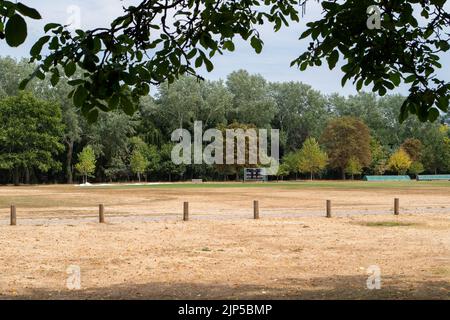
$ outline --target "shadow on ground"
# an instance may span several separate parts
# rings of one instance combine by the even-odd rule
[[[382,279],[382,288],[378,290],[368,290],[366,286],[366,278],[361,276],[337,276],[332,278],[315,278],[307,280],[295,279],[282,279],[271,285],[264,286],[252,285],[236,285],[181,283],[165,283],[157,282],[142,284],[132,284],[114,285],[102,288],[85,289],[76,291],[63,290],[54,290],[43,288],[27,290],[18,295],[1,295],[0,299],[151,299],[185,299],[189,300],[202,299],[341,299],[450,299],[450,283],[445,281],[433,280],[411,283],[407,278],[399,277],[387,277]]]

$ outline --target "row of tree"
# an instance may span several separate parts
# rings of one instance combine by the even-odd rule
[[[401,175],[408,173],[415,176],[425,171],[424,162],[429,170],[437,173],[438,168],[445,170],[450,170],[450,146],[449,129],[446,124],[435,128],[432,136],[436,139],[434,144],[424,147],[423,143],[418,138],[408,138],[398,148],[390,152],[375,138],[371,136],[370,130],[364,122],[357,118],[351,117],[339,117],[329,122],[319,140],[323,144],[323,148],[314,137],[307,138],[301,149],[289,153],[284,157],[278,173],[278,177],[283,177],[295,174],[308,174],[312,181],[315,174],[322,174],[327,167],[331,169],[340,171],[343,179],[349,176],[353,179],[356,175],[369,174],[382,175],[388,172]]]
[[[184,77],[170,85],[162,85],[140,101],[137,113],[127,115],[124,111],[100,112],[97,122],[90,124],[67,96],[71,88],[63,78],[54,89],[45,81],[32,81],[25,93],[18,91],[18,83],[34,68],[29,63],[8,58],[0,58],[0,114],[1,120],[0,141],[0,182],[5,183],[72,183],[75,175],[79,181],[92,175],[94,181],[173,180],[196,178],[215,180],[239,177],[243,166],[174,165],[170,158],[173,144],[170,140],[171,132],[178,128],[193,129],[194,121],[203,121],[204,128],[249,127],[280,129],[282,164],[279,176],[295,177],[301,174],[307,177],[320,172],[321,177],[338,178],[368,173],[405,172],[415,173],[422,170],[430,172],[446,172],[449,168],[450,158],[447,128],[439,123],[423,123],[412,117],[402,124],[397,120],[404,97],[393,95],[380,98],[368,93],[345,97],[337,94],[325,95],[305,84],[297,82],[271,83],[259,75],[254,75],[242,70],[231,73],[225,81],[199,81],[192,77]],[[410,160],[400,166],[394,164],[405,158],[404,150]],[[411,152],[415,148],[421,151],[416,154]],[[325,154],[314,152],[316,148]]]

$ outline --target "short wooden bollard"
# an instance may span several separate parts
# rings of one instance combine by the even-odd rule
[[[256,220],[260,218],[259,207],[259,201],[254,201],[254,219]]]
[[[327,200],[326,203],[326,216],[327,218],[331,218],[332,216],[331,204],[331,200]]]
[[[394,213],[395,215],[399,215],[400,213],[399,199],[397,198],[395,198],[394,203]]]
[[[189,204],[188,202],[184,202],[183,211],[183,221],[189,221]]]
[[[15,226],[17,224],[16,213],[16,209],[15,205],[11,205],[10,212],[10,224],[11,226]]]
[[[104,210],[104,206],[105,205],[101,204],[99,206],[99,223],[105,223]]]

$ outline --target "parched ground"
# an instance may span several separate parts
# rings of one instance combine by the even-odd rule
[[[385,186],[356,184],[326,185],[285,184],[266,186],[157,186],[153,187],[81,188],[68,186],[0,188],[0,299],[221,299],[275,299],[279,298],[296,299],[450,299],[450,184],[413,184],[394,184]],[[66,286],[69,265],[78,265],[81,271],[81,290],[69,290]],[[375,265],[381,270],[381,290],[367,289],[367,269]],[[8,226],[8,206],[11,202],[17,204],[18,226]],[[182,201],[191,202],[191,222],[180,222]],[[105,203],[108,224],[96,223],[96,205]],[[261,200],[261,220],[252,220],[251,200]],[[323,217],[326,198],[333,201],[334,216],[331,220]],[[391,214],[394,197],[401,197],[402,214],[397,217]]]

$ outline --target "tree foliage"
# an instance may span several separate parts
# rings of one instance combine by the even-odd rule
[[[413,161],[409,169],[409,172],[414,175],[416,176],[424,172],[425,170],[425,169],[422,163],[417,161]]]
[[[393,153],[389,159],[388,163],[388,167],[393,171],[399,174],[400,175],[404,175],[409,169],[412,163],[412,162],[408,154],[401,148],[397,150],[397,151]]]
[[[131,156],[130,163],[131,171],[136,174],[137,174],[139,182],[141,182],[141,175],[144,174],[147,169],[149,165],[149,162],[144,156],[138,149],[135,149],[132,154]]]
[[[321,149],[317,141],[313,138],[308,138],[303,145],[299,152],[298,166],[301,173],[310,173],[310,179],[313,180],[313,175],[319,173],[324,170],[327,164],[328,158],[327,154],[323,151]]]
[[[172,83],[182,75],[188,74],[198,76],[202,67],[209,72],[214,69],[213,58],[227,51],[234,51],[237,36],[249,42],[257,54],[261,52],[264,44],[258,29],[270,25],[275,32],[292,23],[300,23],[299,11],[305,8],[307,0],[246,0],[240,1],[212,0],[141,0],[138,4],[124,8],[124,14],[113,21],[109,26],[71,32],[63,25],[56,23],[45,24],[45,33],[32,48],[30,53],[32,61],[38,61],[39,65],[21,87],[26,86],[28,80],[35,77],[43,80],[48,73],[52,84],[56,85],[63,76],[71,78],[70,84],[73,88],[71,95],[75,104],[90,121],[96,121],[100,110],[105,111],[120,109],[131,115],[137,110],[139,97],[148,95],[151,84]],[[324,15],[316,21],[309,22],[300,39],[311,42],[306,51],[291,63],[301,70],[326,63],[333,70],[342,60],[343,85],[350,79],[359,91],[365,86],[382,96],[403,84],[409,85],[409,95],[403,102],[399,116],[403,122],[410,113],[416,115],[423,121],[435,121],[439,116],[439,110],[446,112],[449,104],[450,84],[438,76],[441,54],[450,50],[448,29],[450,21],[446,0],[423,1],[329,0],[320,2]],[[26,24],[22,16],[40,19],[38,12],[19,3],[0,1],[0,37],[6,37],[8,43],[13,46],[19,45],[26,38]],[[368,27],[368,22],[372,17],[368,7],[380,14],[380,29]]]
[[[321,1],[324,12],[323,18],[307,24],[307,30],[302,34],[301,39],[308,38],[312,39],[307,51],[298,57],[293,63],[303,70],[311,66],[319,66],[326,61],[331,69],[335,68],[340,58],[345,61],[341,69],[344,74],[342,81],[343,86],[349,79],[353,81],[359,91],[364,86],[372,85],[372,90],[383,96],[390,90],[400,86],[402,82],[409,86],[409,95],[401,107],[400,119],[405,120],[409,113],[417,115],[422,122],[426,120],[435,121],[439,116],[439,110],[447,113],[450,94],[450,84],[437,76],[436,70],[441,68],[439,53],[446,52],[450,49],[450,36],[447,31],[450,24],[450,15],[445,7],[447,0],[418,1],[420,0],[400,1],[349,0],[343,1]],[[367,11],[370,6],[380,12],[381,28],[368,28],[368,18]]]
[[[418,161],[420,161],[422,156],[423,145],[421,141],[419,139],[415,138],[407,138],[409,139],[405,140],[401,147],[408,155],[413,162]]]
[[[58,105],[54,103],[37,99],[30,93],[23,93],[18,96],[8,97],[0,100],[0,168],[13,171],[15,185],[19,183],[20,176],[24,173],[26,177],[26,182],[29,182],[30,175],[35,169],[45,173],[51,170],[59,170],[62,164],[55,158],[63,149],[61,142],[61,135],[63,130],[63,126],[61,122],[61,113]]]
[[[93,147],[89,145],[85,147],[84,147],[82,151],[78,154],[78,162],[75,166],[76,170],[83,176],[83,179],[84,183],[87,183],[87,178],[88,176],[92,176],[95,171],[96,165],[96,156]]]
[[[36,10],[20,2],[15,2],[2,0],[0,3],[0,40],[5,39],[7,44],[12,47],[17,47],[24,43],[28,35],[28,29],[27,24],[24,18],[29,18],[37,20],[41,19],[40,13]]]
[[[355,156],[352,156],[349,160],[345,169],[345,171],[348,175],[352,176],[351,177],[353,181],[355,175],[357,175],[361,174],[363,169],[362,166],[359,161]]]
[[[368,127],[359,119],[351,117],[342,117],[331,120],[326,127],[324,132],[321,137],[321,141],[326,148],[329,158],[329,163],[332,168],[341,169],[342,177],[345,178],[345,169],[347,166],[349,161],[352,157],[356,158],[363,167],[370,165],[371,161],[370,143],[371,139]]]

